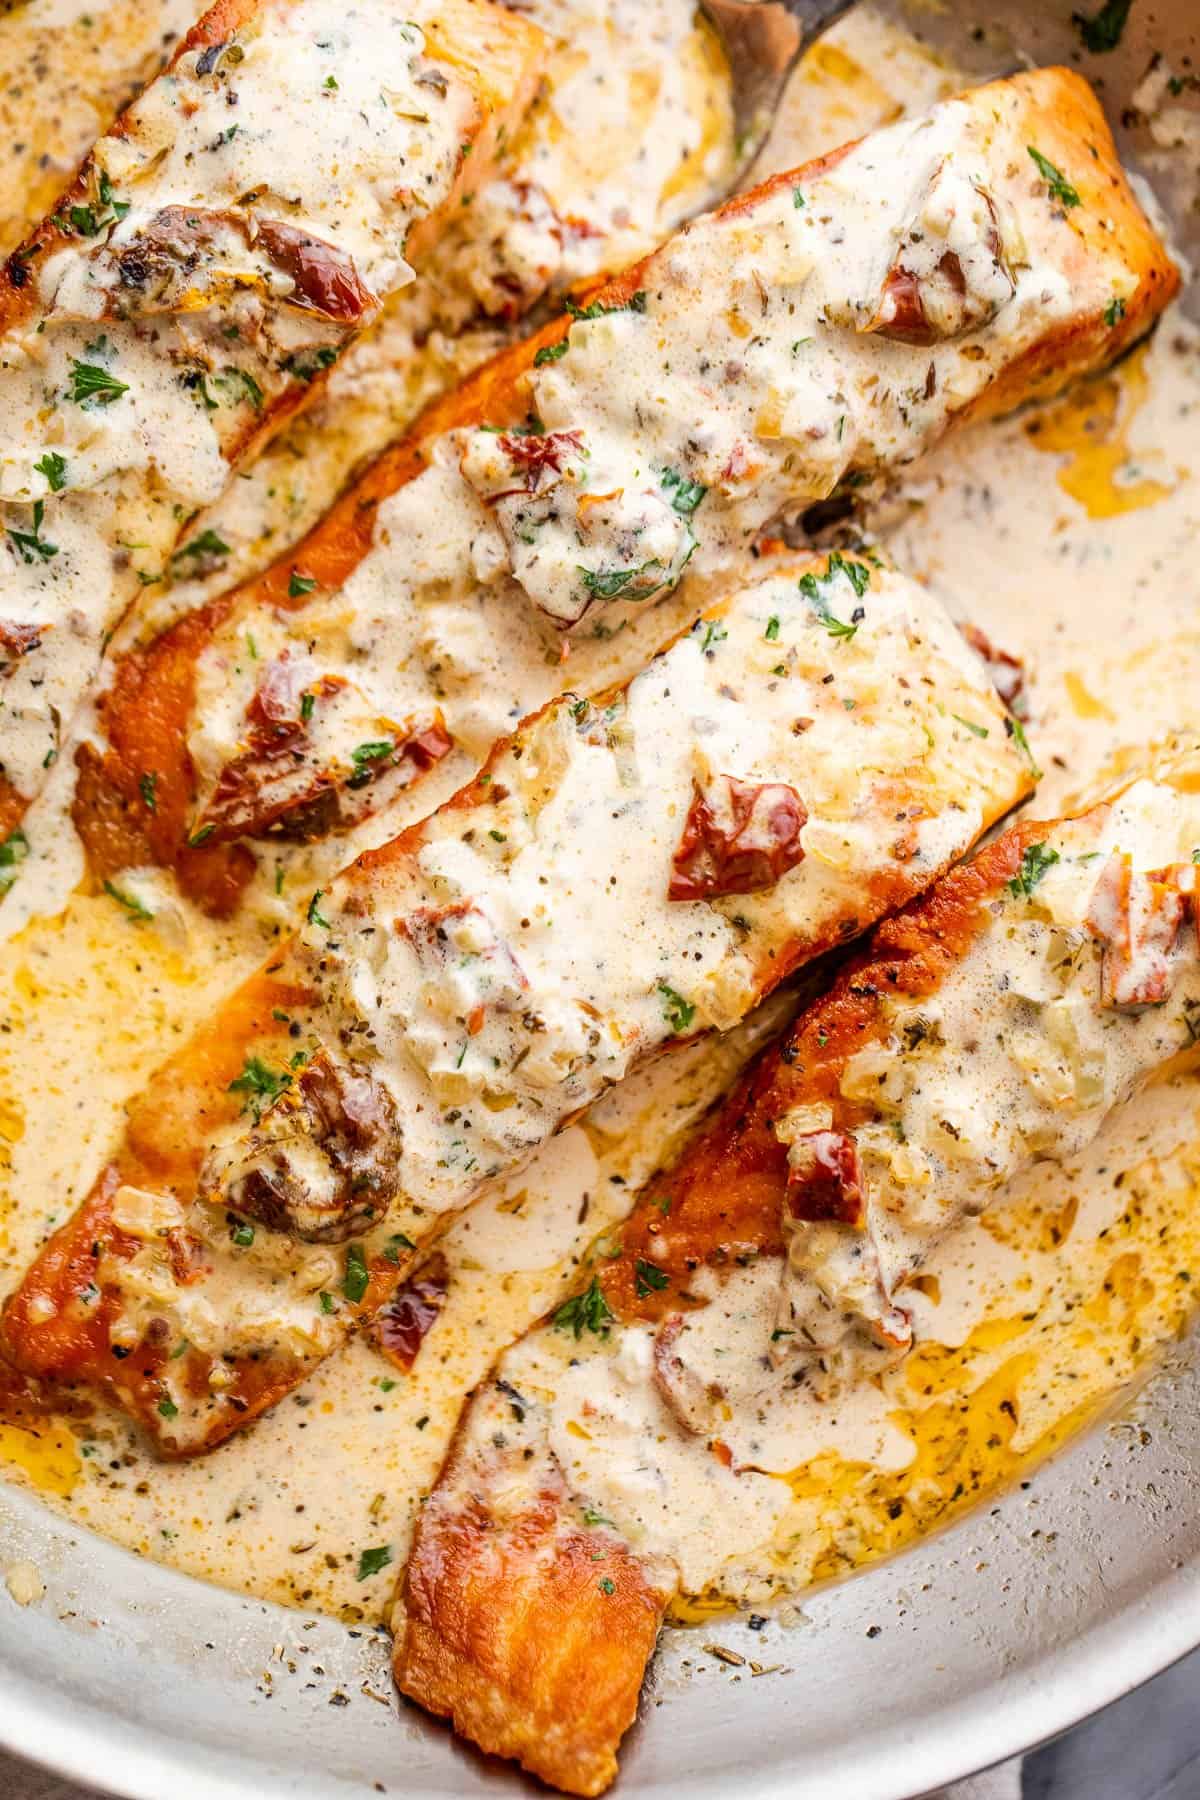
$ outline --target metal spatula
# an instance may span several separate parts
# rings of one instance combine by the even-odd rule
[[[824,30],[852,6],[855,0],[701,0],[701,9],[716,31],[730,63],[736,142],[736,166],[730,189],[739,188],[761,151],[769,133],[787,80],[802,53]]]

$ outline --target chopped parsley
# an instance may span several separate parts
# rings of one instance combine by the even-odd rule
[[[294,568],[289,576],[288,593],[289,598],[297,598],[306,595],[315,589],[318,584],[316,578],[301,573]]]
[[[956,714],[951,714],[952,718],[975,736],[985,740],[990,734],[988,728]]]
[[[373,777],[371,765],[381,761],[392,753],[396,747],[393,739],[365,742],[355,747],[351,753],[355,771],[349,782],[350,787],[364,786]]]
[[[542,346],[536,353],[534,359],[534,367],[542,367],[556,362],[568,353],[569,345],[569,338],[565,336],[556,342]]]
[[[357,1568],[357,1577],[361,1582],[378,1573],[391,1564],[393,1559],[393,1553],[391,1545],[383,1545],[365,1549],[360,1552]]]
[[[237,1220],[231,1225],[230,1238],[234,1245],[241,1248],[249,1248],[255,1242],[255,1226],[247,1221]]]
[[[142,773],[139,779],[139,790],[142,800],[148,811],[156,814],[157,806],[156,790],[158,778],[158,774],[155,770]]]
[[[593,301],[586,306],[580,307],[569,295],[564,301],[564,309],[574,321],[588,321],[623,312],[645,313],[647,296],[646,290],[638,290],[626,301],[617,305],[610,305],[598,299]]]
[[[612,1579],[606,1576],[599,1581],[599,1590],[607,1596],[611,1596],[615,1591],[615,1584]]]
[[[257,381],[247,372],[234,365],[228,365],[223,372],[223,377],[228,380],[238,381],[242,384],[247,398],[255,411],[261,411],[263,404],[263,392]]]
[[[684,517],[692,517],[709,490],[704,484],[687,478],[675,469],[667,468],[662,471],[661,478],[662,487],[669,493],[674,511]]]
[[[207,528],[173,554],[173,560],[177,561],[187,557],[221,556],[229,554],[230,547],[213,528]]]
[[[763,635],[765,639],[773,642],[778,640],[780,628],[780,619],[778,615],[771,615]]]
[[[136,920],[149,920],[155,915],[135,896],[128,895],[109,880],[105,880],[103,884],[104,892],[112,898]]]
[[[382,1252],[383,1259],[393,1265],[398,1264],[401,1251],[415,1252],[416,1245],[405,1233],[399,1232],[389,1236]]]
[[[597,598],[607,600],[617,597],[650,564],[645,564],[638,567],[595,572],[578,565],[578,571],[588,592]]]
[[[1080,197],[1076,189],[1066,179],[1060,170],[1033,146],[1027,145],[1028,153],[1047,185],[1050,197],[1058,202],[1066,211],[1081,205]]]
[[[651,1292],[661,1292],[669,1286],[669,1278],[667,1274],[651,1262],[638,1258],[635,1263],[635,1285],[636,1293],[639,1298],[646,1298]]]
[[[307,922],[312,925],[317,925],[328,931],[332,928],[331,923],[319,910],[319,903],[325,890],[317,889],[312,896],[307,911]]]
[[[116,199],[114,189],[107,171],[101,170],[99,177],[98,193],[101,206],[110,217],[102,216],[98,222],[101,227],[122,221],[130,210],[130,203]]]
[[[1072,13],[1072,20],[1086,49],[1093,54],[1101,54],[1113,51],[1121,40],[1132,5],[1132,0],[1107,0],[1095,14],[1088,15],[1078,12]]]
[[[597,1279],[594,1275],[589,1287],[582,1293],[567,1300],[556,1310],[553,1321],[556,1328],[571,1331],[578,1341],[586,1329],[599,1336],[607,1336],[614,1318]]]
[[[613,1528],[613,1522],[608,1518],[589,1506],[583,1509],[582,1519],[585,1525],[590,1526],[604,1525]]]
[[[1006,734],[1011,738],[1028,762],[1031,772],[1035,779],[1041,779],[1042,772],[1034,757],[1021,721],[1010,714],[1005,719]]]
[[[1015,897],[1030,897],[1049,869],[1060,861],[1059,852],[1040,842],[1028,846],[1023,853],[1019,870],[1016,876],[1007,883],[1008,891]]]
[[[228,1092],[242,1094],[242,1113],[252,1112],[256,1125],[260,1121],[264,1105],[269,1105],[291,1084],[292,1078],[288,1072],[277,1072],[256,1056],[248,1056],[245,1061],[242,1073],[228,1084]]]
[[[843,621],[834,614],[822,589],[827,589],[840,575],[848,580],[856,597],[861,599],[870,584],[870,569],[865,563],[844,557],[841,552],[833,551],[828,558],[826,572],[819,577],[809,572],[800,578],[798,586],[825,630],[836,639],[849,642],[856,636],[862,614],[861,609],[856,609],[849,622]]]
[[[59,553],[58,546],[44,539],[41,534],[45,508],[44,500],[39,499],[33,503],[33,532],[22,531],[11,526],[7,526],[7,534],[16,546],[24,562],[31,565],[38,557],[44,562],[49,561]]]
[[[15,881],[17,866],[29,856],[29,843],[23,830],[19,827],[0,843],[0,894],[6,893]]]
[[[677,1034],[690,1028],[695,1014],[695,1006],[687,1001],[675,990],[661,980],[657,986],[657,991],[662,999],[664,1015],[673,1033]]]
[[[36,472],[43,474],[51,492],[56,493],[62,491],[66,484],[67,460],[59,452],[47,451],[38,462],[33,465]]]
[[[179,1408],[170,1398],[162,1398],[157,1405],[157,1411],[164,1419],[173,1419],[178,1416]]]
[[[284,367],[298,379],[307,383],[313,381],[319,373],[330,367],[337,359],[337,350],[328,346],[322,346],[311,352],[299,352],[289,356]]]
[[[95,236],[101,228],[94,210],[89,204],[76,204],[69,209],[67,221],[68,227],[80,236]]]
[[[101,365],[84,362],[73,358],[71,362],[71,378],[70,399],[81,406],[108,405],[129,391],[128,385],[120,381]]]
[[[1126,316],[1126,300],[1119,296],[1114,296],[1110,301],[1104,312],[1104,322],[1107,328],[1112,329]]]
[[[213,824],[206,824],[196,831],[187,839],[188,847],[198,847],[205,843],[212,835],[215,828]]]
[[[318,1297],[321,1312],[326,1315],[332,1315],[336,1310],[336,1302],[333,1295],[325,1291],[321,1291]]]
[[[805,197],[800,187],[793,188],[793,205],[795,210],[801,210],[805,208],[806,204]]]
[[[345,1269],[341,1286],[341,1290],[345,1298],[353,1305],[361,1302],[369,1285],[370,1277],[362,1245],[352,1243],[347,1247]]]
[[[708,653],[728,637],[728,631],[724,624],[719,621],[708,621],[705,625],[701,646],[702,653]]]

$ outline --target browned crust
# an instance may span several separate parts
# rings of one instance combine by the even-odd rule
[[[620,1318],[654,1320],[697,1303],[683,1298],[698,1267],[731,1268],[741,1257],[782,1252],[782,1207],[787,1184],[787,1149],[774,1134],[773,1122],[794,1108],[823,1102],[831,1106],[839,1129],[857,1121],[839,1086],[846,1063],[868,1043],[889,1033],[888,1009],[897,997],[918,998],[935,992],[990,920],[988,906],[1019,869],[1024,850],[1053,827],[1024,819],[874,930],[867,948],[848,961],[827,992],[803,1011],[789,1033],[757,1058],[677,1165],[650,1184],[623,1230],[621,1256],[602,1265],[599,1277],[610,1308]],[[666,1288],[638,1293],[636,1264],[644,1258],[669,1277]]]
[[[545,40],[536,26],[489,0],[439,0],[440,12],[425,33],[429,54],[447,64],[474,96],[474,114],[463,137],[455,183],[446,200],[412,229],[406,250],[418,263],[429,255],[441,232],[491,175],[501,146],[511,137],[537,91],[545,58]],[[176,812],[169,803],[159,826],[147,835],[139,806],[138,781],[143,770],[157,766],[140,758],[131,793],[127,765],[119,748],[106,760],[108,793],[100,792],[99,761],[93,757],[75,814],[92,865],[101,877],[149,850],[149,860],[171,863],[159,848],[168,838],[175,856],[184,846]],[[89,156],[50,214],[0,268],[0,335],[31,320],[37,309],[37,282],[32,272],[41,258],[75,240],[56,223],[74,203],[87,201],[96,180],[95,156]],[[226,449],[231,471],[256,456],[293,415],[311,402],[329,375],[324,369],[307,381],[295,379],[254,419],[247,419],[243,438]],[[217,0],[180,42],[167,69],[196,47],[217,43],[270,6],[287,7],[295,0]],[[209,858],[200,863],[194,895],[215,913],[229,912],[254,867],[247,853],[233,851],[222,857],[218,879],[212,876]],[[170,703],[154,691],[155,670],[135,662],[113,702],[114,734],[121,741],[129,679],[134,682],[135,737],[141,727],[136,715],[144,707],[160,722]],[[32,796],[24,796],[0,773],[0,829],[6,834],[19,823]],[[173,795],[187,756],[178,730],[166,740],[147,740],[164,743],[163,774]],[[181,663],[177,643],[166,652],[175,695]],[[128,110],[109,129],[121,137],[128,129]],[[186,856],[180,878],[191,889]]]
[[[516,1760],[527,1770],[568,1793],[589,1796],[601,1793],[617,1774],[616,1747],[636,1716],[638,1695],[669,1596],[656,1586],[638,1559],[616,1535],[576,1525],[567,1517],[565,1488],[551,1468],[536,1499],[509,1516],[485,1470],[461,1467],[466,1453],[455,1442],[438,1486],[467,1479],[470,1496],[459,1510],[432,1501],[422,1517],[403,1583],[404,1618],[397,1630],[393,1674],[401,1691],[488,1753]]]
[[[529,378],[540,351],[565,337],[572,320],[566,314],[502,353],[428,408],[410,431],[349,488],[304,539],[267,570],[180,621],[159,639],[121,660],[102,710],[110,748],[79,792],[74,819],[97,875],[150,859],[176,868],[183,885],[208,906],[214,885],[220,893],[215,911],[231,911],[251,870],[244,851],[241,871],[231,876],[228,850],[196,860],[183,852],[195,785],[185,742],[194,699],[196,662],[213,633],[235,612],[266,604],[295,611],[306,603],[288,597],[290,578],[297,570],[316,581],[315,597],[342,586],[371,546],[378,504],[424,470],[432,444],[450,430],[481,423],[513,424],[525,416]],[[1077,188],[1083,203],[1069,215],[1088,248],[1108,254],[1115,243],[1139,279],[1120,319],[1108,324],[1103,308],[1077,320],[1069,331],[1054,330],[1002,374],[962,418],[997,415],[1116,357],[1147,330],[1178,287],[1178,273],[1131,194],[1097,99],[1081,76],[1056,68],[1014,77],[976,91],[972,104],[1028,109],[1031,133]],[[784,172],[721,208],[716,216],[736,220],[777,190],[813,180],[836,165],[852,146],[846,146],[794,171]],[[654,260],[651,256],[588,292],[610,306],[622,305],[645,284]],[[159,816],[147,820],[139,801],[139,781],[147,767],[160,772]],[[206,865],[221,856],[215,879]]]
[[[284,944],[263,973],[251,979],[170,1063],[133,1107],[126,1142],[115,1161],[122,1181],[153,1187],[167,1185],[185,1204],[193,1198],[199,1159],[213,1128],[232,1115],[227,1086],[259,1039],[279,1032],[260,996],[279,983],[290,949]],[[80,1314],[78,1295],[94,1281],[96,1261],[89,1248],[96,1237],[88,1208],[104,1202],[105,1175],[84,1209],[85,1224],[77,1219],[63,1227],[27,1273],[0,1324],[0,1349],[16,1366],[44,1377],[101,1383],[113,1390],[108,1311],[97,1310],[80,1345],[60,1337],[60,1319]],[[297,1383],[306,1371],[292,1360],[265,1355],[240,1367],[230,1404],[214,1408],[212,1425],[199,1449],[213,1446]],[[928,869],[914,863],[878,872],[857,896],[856,913],[870,921],[902,906],[930,880]],[[846,940],[842,921],[830,918],[818,937],[796,936],[756,968],[761,998],[797,966]],[[494,800],[498,784],[491,778],[505,756],[559,700],[553,700],[494,748],[479,774],[439,808],[436,818]],[[418,853],[429,823],[420,819],[387,843],[360,855],[352,866],[360,896],[369,892],[372,881]],[[1029,777],[1013,755],[1006,789],[999,782],[981,825],[986,826],[1029,792]],[[377,1260],[359,1316],[367,1319],[387,1299],[406,1269]],[[152,1404],[123,1390],[119,1396],[169,1454],[174,1442]],[[201,847],[186,854],[205,863],[205,880],[227,880],[227,854],[246,854],[239,846]],[[823,557],[790,559],[796,570],[826,567]],[[901,781],[896,782],[896,807],[909,798]],[[206,1362],[196,1373],[206,1381],[213,1365]],[[365,899],[349,896],[347,906],[366,905]]]
[[[603,1569],[615,1583],[620,1613],[607,1613],[587,1587],[586,1535],[571,1524],[576,1505],[546,1451],[548,1475],[537,1508],[498,1523],[510,1471],[502,1454],[485,1458],[488,1439],[471,1418],[494,1376],[472,1396],[441,1474],[424,1510],[400,1592],[405,1621],[397,1635],[394,1675],[401,1690],[490,1753],[511,1757],[568,1793],[597,1794],[616,1773],[616,1753],[669,1596],[624,1542],[602,1533]],[[986,906],[1019,869],[1023,851],[1048,829],[1031,822],[1018,824],[874,932],[869,947],[847,964],[828,990],[751,1066],[677,1165],[648,1184],[622,1233],[620,1254],[596,1265],[605,1298],[617,1318],[652,1322],[705,1302],[684,1297],[699,1267],[731,1270],[749,1256],[780,1253],[788,1158],[771,1125],[789,1107],[835,1096],[844,1065],[883,1024],[884,997],[928,995],[942,983],[991,916]],[[599,1702],[594,1673],[598,1661],[621,1695],[619,1709]],[[637,1280],[637,1264],[650,1262],[668,1278],[662,1289]]]
[[[409,242],[415,256],[425,255],[444,225],[486,180],[498,137],[510,135],[535,94],[545,60],[545,40],[536,26],[489,0],[441,0],[441,16],[426,29],[429,56],[445,62],[472,91],[478,109],[466,139],[476,148],[461,157],[456,186],[443,205],[414,227]],[[56,222],[72,204],[88,200],[96,175],[94,155],[90,153],[54,207],[0,268],[0,335],[23,323],[37,310],[36,281],[27,278],[31,260],[77,241]],[[294,4],[296,0],[216,0],[182,38],[158,79],[175,68],[183,57],[198,48],[221,43],[256,16]],[[110,126],[106,135],[121,137],[129,131],[129,107]]]

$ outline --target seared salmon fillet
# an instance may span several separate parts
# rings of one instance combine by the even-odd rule
[[[769,182],[683,230],[647,259],[449,393],[344,495],[310,534],[263,574],[205,605],[118,661],[100,707],[101,744],[83,748],[74,817],[97,877],[151,862],[173,867],[187,891],[215,913],[233,911],[255,868],[253,846],[344,832],[457,748],[476,760],[518,718],[552,696],[564,633],[606,632],[681,582],[700,600],[728,583],[738,559],[779,514],[906,464],[958,423],[1008,409],[1111,361],[1148,329],[1176,288],[1177,272],[1129,192],[1095,97],[1076,75],[1050,68],[980,88]]]
[[[785,1482],[732,1454],[725,1437],[752,1438],[756,1410],[797,1380],[835,1382],[847,1363],[897,1358],[912,1340],[903,1292],[939,1239],[967,1213],[980,1211],[1030,1162],[1078,1154],[1117,1104],[1196,1042],[1200,989],[1194,853],[1200,840],[1200,764],[1192,756],[1073,819],[1018,823],[889,921],[747,1073],[680,1161],[648,1184],[612,1253],[612,1235],[581,1291],[503,1357],[469,1402],[437,1485],[422,1508],[396,1620],[395,1675],[401,1690],[471,1739],[572,1793],[596,1794],[612,1779],[653,1628],[676,1593],[699,1591],[725,1559],[762,1549],[789,1496]],[[689,1567],[671,1549],[688,1535],[680,1458],[706,1470],[704,1498],[718,1518],[714,1543]],[[557,1613],[584,1554],[596,1556],[577,1620],[562,1630]],[[591,1682],[592,1657],[604,1667],[603,1685]]]
[[[379,1307],[414,1256],[488,1179],[516,1168],[559,1128],[648,1058],[703,1031],[729,1028],[794,969],[852,938],[923,889],[1032,787],[1028,759],[980,660],[928,593],[879,562],[835,553],[825,558],[777,557],[660,651],[624,689],[554,700],[496,747],[476,779],[442,807],[311,895],[306,924],[134,1101],[124,1141],[79,1214],[46,1245],[4,1314],[3,1351],[25,1371],[110,1390],[171,1454],[214,1444],[283,1392]]]
[[[0,830],[11,833],[42,784],[98,668],[104,645],[141,586],[202,567],[214,552],[211,533],[189,537],[187,523],[313,392],[349,341],[428,258],[441,228],[488,175],[498,143],[523,113],[535,90],[544,40],[532,25],[489,0],[423,0],[399,10],[379,0],[218,0],[183,39],[170,63],[102,138],[56,209],[0,269],[0,679]]]

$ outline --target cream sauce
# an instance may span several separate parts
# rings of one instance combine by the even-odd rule
[[[421,282],[392,298],[379,321],[340,360],[318,400],[197,523],[213,528],[230,549],[218,570],[175,582],[173,605],[182,608],[250,573],[316,522],[351,473],[398,435],[424,404],[497,349],[512,320],[546,294],[650,252],[679,222],[723,192],[732,156],[732,129],[726,77],[690,0],[540,0],[524,9],[547,35],[550,49],[542,91],[510,147],[507,175],[478,194]]]
[[[8,782],[27,798],[36,794],[94,674],[105,641],[140,585],[159,582],[169,558],[190,569],[219,554],[220,539],[180,527],[223,491],[238,457],[275,410],[334,361],[354,324],[413,276],[403,254],[411,228],[449,197],[478,116],[472,92],[427,57],[420,25],[370,7],[348,11],[325,0],[300,0],[267,10],[216,50],[193,50],[151,84],[94,152],[94,191],[63,220],[66,241],[24,263],[34,302],[0,342],[0,489],[5,535],[0,554],[7,664],[0,755]]]
[[[351,1262],[426,1243],[438,1219],[463,1207],[486,1180],[519,1165],[567,1119],[671,1041],[737,1024],[786,969],[851,935],[898,893],[914,892],[1028,789],[1027,769],[981,664],[937,608],[894,571],[841,557],[818,576],[785,561],[700,621],[605,706],[566,696],[536,717],[489,764],[476,796],[432,815],[402,852],[354,867],[312,896],[301,941],[275,959],[279,980],[317,997],[294,1011],[292,1039],[248,1046],[244,1077],[280,1101],[255,1103],[212,1143],[186,1225],[204,1247],[204,1278],[182,1279],[163,1235],[186,1216],[170,1196],[118,1189],[116,1219],[142,1246],[101,1256],[96,1278],[113,1302],[113,1339],[129,1350],[156,1320],[206,1358],[328,1355],[355,1324],[337,1295]],[[210,1431],[229,1379],[218,1359],[198,1395],[189,1364],[163,1367],[165,1434],[181,1449]],[[376,1131],[349,1186],[306,1089],[316,1079],[359,1094]],[[681,848],[712,807],[697,877]],[[229,1212],[254,1223],[230,1239]],[[744,820],[724,816],[731,802],[750,806]]]
[[[1180,1327],[1196,1271],[1200,1124],[1193,1082],[1181,1079],[1144,1099],[1064,1173],[1048,1165],[1023,1180],[1005,1207],[947,1237],[916,1299],[918,1348],[905,1364],[826,1403],[798,1389],[777,1416],[747,1418],[736,1456],[788,1479],[790,1497],[771,1542],[689,1545],[689,1588],[754,1598],[843,1571],[905,1542],[1054,1444]],[[158,1466],[120,1418],[99,1413],[90,1436],[66,1423],[49,1449],[5,1427],[4,1465],[75,1517],[150,1555],[239,1588],[359,1619],[382,1615],[420,1496],[434,1475],[463,1395],[496,1353],[569,1291],[591,1238],[623,1215],[636,1184],[677,1150],[688,1120],[727,1082],[743,1046],[737,1033],[635,1076],[454,1227],[449,1298],[411,1375],[404,1376],[360,1338],[250,1433],[196,1464]],[[962,436],[904,480],[874,517],[898,559],[1029,663],[1028,723],[1046,773],[1035,808],[1047,817],[1113,774],[1131,771],[1190,722],[1200,651],[1193,620],[1198,522],[1191,466],[1200,395],[1195,344],[1180,325],[1168,325],[1142,357],[1047,410]],[[122,1101],[250,964],[290,909],[251,911],[228,933],[196,917],[159,878],[139,891],[166,916],[153,931],[106,897],[76,897],[64,919],[33,923],[6,953],[3,980],[6,1068],[0,1130],[12,1168],[5,1260],[14,1278],[46,1230],[85,1188],[118,1129]],[[776,137],[779,168],[947,91],[954,78],[861,7],[807,62]],[[275,496],[238,482],[239,552],[250,562],[261,520],[312,519],[322,489],[297,455],[270,463]],[[377,444],[393,427],[371,408],[369,365],[354,392],[330,399],[321,421],[334,463],[360,427]],[[394,1566],[359,1580],[360,1550],[387,1545]],[[703,1472],[693,1468],[680,1492],[679,1517],[695,1514]],[[445,340],[432,348],[430,380],[460,352]],[[303,861],[295,880],[302,893],[321,881],[319,862]]]

